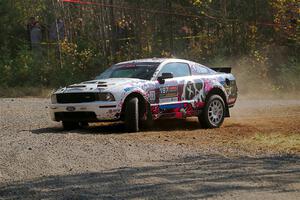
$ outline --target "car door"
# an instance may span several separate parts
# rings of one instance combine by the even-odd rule
[[[190,78],[191,74],[190,68],[188,63],[180,62],[171,62],[173,63],[168,63],[163,66],[159,72],[157,77],[161,77],[165,73],[172,73],[174,78],[165,79],[163,83],[157,83],[158,92],[159,92],[158,96],[159,108],[160,117],[176,117],[181,118],[184,113],[182,109],[184,109],[184,106],[182,102],[185,98],[183,98],[184,91],[184,87],[186,80]]]

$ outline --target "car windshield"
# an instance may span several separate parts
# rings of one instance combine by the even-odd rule
[[[145,63],[132,63],[120,64],[114,65],[108,69],[98,76],[97,75],[96,79],[118,78],[137,78],[139,79],[150,80],[160,63],[154,62],[149,62]]]

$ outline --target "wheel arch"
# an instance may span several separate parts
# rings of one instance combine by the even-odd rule
[[[149,103],[146,99],[145,96],[138,92],[133,92],[131,93],[125,97],[125,98],[123,102],[121,112],[121,117],[119,117],[123,120],[124,120],[124,116],[126,107],[126,105],[129,100],[130,99],[134,97],[137,97],[139,101],[138,100],[139,112],[140,115],[138,116],[144,116],[144,115],[147,111],[147,105],[149,105]]]
[[[218,95],[223,99],[225,106],[225,117],[230,117],[230,114],[228,104],[227,98],[225,93],[221,88],[215,87],[214,88],[210,90],[206,96],[205,103],[207,103],[207,102],[210,97],[214,95]]]

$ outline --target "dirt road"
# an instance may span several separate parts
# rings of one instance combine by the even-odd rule
[[[0,99],[0,199],[265,199],[299,199],[300,195],[300,100],[240,100],[235,108],[231,109],[232,118],[226,119],[222,128],[213,130],[203,130],[196,119],[164,121],[157,122],[153,129],[137,133],[123,133],[124,126],[120,123],[93,124],[85,130],[63,131],[60,124],[50,121],[47,110],[48,100],[42,99],[27,98],[25,99]]]

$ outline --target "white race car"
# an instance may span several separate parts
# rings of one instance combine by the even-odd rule
[[[235,104],[237,97],[237,88],[235,79],[232,74],[219,72],[194,62],[180,59],[146,59],[129,61],[116,64],[109,68],[93,80],[71,85],[57,90],[52,94],[51,99],[50,111],[52,120],[57,121],[62,121],[63,127],[68,130],[88,125],[89,122],[110,121],[123,120],[128,131],[133,132],[138,132],[142,123],[150,125],[153,120],[164,118],[183,118],[197,116],[203,127],[208,128],[216,128],[221,126],[225,117],[229,117],[229,108]]]

